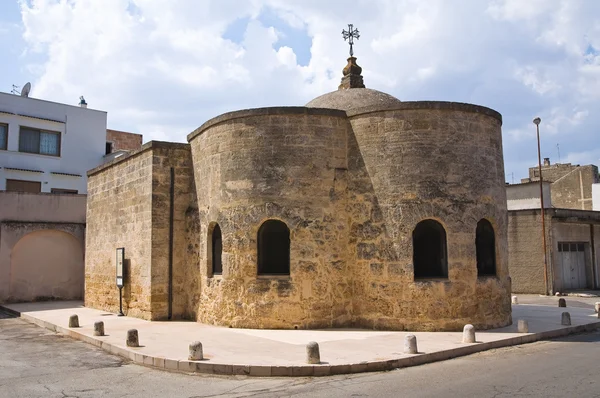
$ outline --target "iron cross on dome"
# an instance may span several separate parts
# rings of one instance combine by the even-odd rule
[[[353,24],[348,24],[348,31],[344,30],[342,30],[342,35],[344,39],[344,40],[348,40],[350,48],[350,56],[353,57],[353,51],[354,37],[358,40],[360,36],[359,33],[358,29],[354,29]]]

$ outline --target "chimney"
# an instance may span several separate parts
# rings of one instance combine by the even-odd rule
[[[80,99],[79,106],[83,108],[87,108],[87,104],[83,96],[80,96]]]
[[[544,158],[543,165],[546,166],[550,166],[550,158]]]

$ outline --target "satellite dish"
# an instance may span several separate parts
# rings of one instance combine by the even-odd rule
[[[24,97],[28,97],[31,89],[31,85],[30,82],[27,82],[24,86],[22,90],[21,91],[21,96]]]

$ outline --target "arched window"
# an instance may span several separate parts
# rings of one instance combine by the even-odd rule
[[[496,258],[495,235],[493,227],[489,221],[485,219],[481,219],[478,223],[476,229],[476,248],[477,268],[478,276],[488,276],[496,274]]]
[[[210,252],[210,256],[209,258],[211,262],[212,273],[217,275],[222,274],[222,237],[221,230],[218,224],[215,224],[211,231],[209,232]]]
[[[448,273],[446,239],[446,234],[444,228],[439,222],[430,219],[419,222],[413,231],[412,237],[413,239],[413,255],[414,275],[415,279],[424,278],[448,278]]]
[[[278,220],[267,220],[260,226],[257,239],[258,245],[258,274],[283,275],[288,275],[290,272],[290,231],[286,224]]]

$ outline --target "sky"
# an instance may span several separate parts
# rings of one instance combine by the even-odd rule
[[[550,157],[552,162],[600,165],[600,146],[596,137],[600,132],[600,0],[147,0],[0,0],[0,92],[10,92],[13,84],[21,87],[28,81],[32,83],[31,97],[77,105],[82,94],[91,108],[108,111],[108,128],[144,134],[144,140],[186,141],[186,135],[212,117],[228,111],[266,106],[301,105],[320,95],[337,89],[349,50],[340,33],[351,22],[361,33],[353,48],[368,88],[384,91],[404,101],[431,100],[465,102],[491,107],[502,114],[506,182],[519,182],[537,162],[536,130],[532,120],[539,115],[543,157]]]

